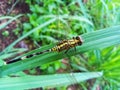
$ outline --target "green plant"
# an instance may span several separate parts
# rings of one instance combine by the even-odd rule
[[[2,35],[6,37],[9,36],[9,32],[8,31],[4,31],[3,30]]]
[[[87,4],[87,6],[89,9],[89,14],[91,15],[92,19],[93,22],[96,29],[102,28],[110,26],[119,24],[120,22],[119,17],[120,19],[119,13],[120,15],[120,10],[119,6],[120,6],[118,3],[120,1],[116,0],[100,0],[92,1],[94,0],[89,0]]]
[[[18,15],[14,17],[6,16],[0,17],[0,20],[9,19],[11,19],[1,25],[0,27],[0,31],[1,30],[4,28],[13,21],[22,16],[24,15],[21,14],[19,15]]]
[[[87,27],[89,27],[93,28],[93,23],[87,18],[82,15],[81,11],[77,5],[71,1],[70,2],[66,1],[57,1],[52,0],[48,1],[46,0],[42,1],[42,0],[39,1],[35,0],[34,2],[31,0],[32,1],[27,0],[26,2],[27,2],[30,8],[31,12],[29,15],[28,13],[29,21],[28,23],[24,23],[24,30],[23,34],[27,33],[28,32],[33,28],[38,27],[40,25],[53,18],[55,18],[57,19],[56,22],[54,22],[50,24],[45,28],[36,30],[33,34],[29,35],[31,36],[33,40],[38,41],[42,40],[43,36],[45,38],[43,42],[50,41],[52,37],[54,42],[54,38],[58,38],[71,37],[82,33],[82,30],[80,30],[81,27],[81,29],[85,30],[87,25]],[[66,36],[67,34],[68,33],[69,33],[68,36]],[[83,25],[84,22],[84,27]],[[58,33],[61,32],[63,33]],[[74,11],[73,9],[74,7]]]
[[[0,52],[0,56],[10,52],[13,48],[13,46],[21,40],[29,36],[36,42],[41,40],[43,44],[49,43],[46,41],[52,41],[52,45],[48,45],[32,51],[28,52],[28,53],[18,57],[18,58],[24,56],[37,52],[47,50],[53,47],[56,41],[66,37],[69,38],[73,36],[80,35],[81,33],[85,33],[81,35],[84,41],[83,46],[78,46],[75,52],[74,49],[70,49],[68,53],[69,57],[64,53],[64,51],[59,53],[55,52],[50,52],[38,55],[34,57],[28,58],[22,61],[7,65],[0,66],[1,84],[1,89],[20,87],[23,89],[28,89],[32,88],[41,87],[41,86],[46,87],[44,84],[48,86],[56,86],[56,83],[61,80],[66,81],[71,74],[63,74],[61,75],[57,74],[57,78],[53,75],[47,75],[56,72],[51,65],[60,68],[60,64],[56,60],[64,58],[69,58],[70,62],[71,62],[73,67],[71,71],[79,71],[83,72],[82,75],[87,76],[82,80],[80,73],[73,72],[73,76],[69,78],[68,82],[57,85],[58,87],[66,85],[70,85],[71,82],[75,83],[77,78],[80,83],[81,88],[87,89],[89,88],[93,90],[97,88],[108,89],[119,90],[120,84],[120,70],[119,51],[120,47],[118,46],[120,43],[120,26],[116,26],[104,29],[100,29],[102,28],[119,24],[119,9],[120,11],[119,4],[119,0],[110,1],[112,0],[90,0],[85,3],[81,0],[61,1],[60,0],[54,1],[56,0],[26,0],[26,1],[30,7],[31,13],[28,14],[29,22],[23,24],[24,28],[23,35],[17,40],[7,47],[4,51]],[[42,83],[47,79],[43,76],[36,77],[38,76],[34,76],[28,77],[30,76],[19,72],[26,69],[34,68],[42,65],[41,69],[43,70],[43,74],[48,77],[46,83]],[[20,76],[20,78],[16,78],[15,82],[13,81],[14,77],[5,78],[1,78],[7,75],[11,75]],[[51,66],[48,73],[48,71],[44,73],[49,66]],[[58,80],[49,82],[53,78]],[[27,86],[26,83],[34,84]],[[92,80],[96,77],[101,77],[96,79]],[[85,71],[90,75],[86,75]],[[89,83],[88,79],[92,79]],[[55,65],[54,62],[55,61],[57,62]],[[34,70],[30,72],[34,73]],[[63,78],[62,75],[66,75]],[[91,74],[94,77],[90,77]],[[8,87],[4,86],[8,84]],[[75,77],[75,80],[72,79]],[[42,81],[39,80],[42,78]],[[84,81],[83,84],[81,81]],[[95,72],[93,73],[90,72]],[[23,83],[21,84],[18,83]]]
[[[20,29],[21,28],[17,28],[13,30],[13,32],[15,35],[19,35]]]
[[[45,28],[36,30],[33,34],[30,35],[31,38],[36,42],[40,41],[44,42],[42,44],[46,43],[55,42],[57,37],[58,40],[61,40],[66,37],[68,38],[74,36],[78,35],[82,33],[91,32],[97,29],[99,29],[113,25],[115,25],[119,24],[119,4],[116,3],[119,1],[115,0],[114,1],[106,0],[100,0],[94,1],[90,0],[85,3],[82,2],[82,0],[61,1],[51,0],[50,1],[44,0],[45,1],[41,0],[40,1],[36,0],[34,1],[30,0],[26,0],[26,2],[29,6],[30,7],[31,13],[28,14],[29,20],[29,22],[23,24],[24,29],[23,34],[25,34],[31,30],[33,28],[37,27],[42,24],[51,19],[55,18],[57,19],[56,22],[54,22],[50,24]],[[114,16],[115,18],[115,19],[113,18]]]
[[[98,75],[99,78],[103,72],[104,79],[102,78],[100,79],[96,79],[96,83],[93,83],[94,87],[97,87],[97,85],[102,88],[106,88],[108,89],[113,87],[113,84],[115,88],[115,86],[119,86],[119,77],[118,79],[119,73],[116,72],[119,72],[120,64],[119,59],[119,53],[112,53],[114,49],[114,48],[118,49],[116,48],[118,47],[112,47],[108,49],[106,47],[114,46],[120,44],[120,26],[116,26],[112,27],[96,31],[91,33],[87,33],[80,36],[83,38],[84,42],[82,46],[78,46],[76,51],[75,53],[74,49],[69,50],[69,51],[67,54],[71,56],[81,53],[81,54],[90,51],[94,51],[92,50],[98,49],[103,50],[103,48],[106,48],[107,51],[103,52],[105,58],[101,59],[100,58],[100,62],[96,61],[99,60],[99,57],[93,57],[93,55],[87,63],[84,57],[80,57],[82,58],[80,59],[82,64],[80,66],[76,65],[76,68],[83,71],[84,70],[86,69],[89,74],[89,76],[87,76],[89,79],[90,74],[93,75],[89,72],[92,71],[103,71],[97,74],[97,73],[99,72],[95,72],[96,74],[95,76]],[[31,68],[33,68],[40,65],[47,64],[54,61],[68,56],[64,54],[64,51],[59,53],[57,52],[50,52],[42,54],[40,54],[40,55],[25,59],[26,60],[21,61],[11,64],[3,66],[1,66],[0,71],[1,71],[0,73],[1,77],[6,76],[4,75],[9,75],[19,71]],[[30,54],[33,53],[42,51],[47,50],[52,47],[54,46],[52,45],[47,45],[49,46],[45,46],[39,49],[34,50],[24,55],[25,56]],[[23,87],[25,86],[25,88],[31,88],[31,87],[32,86],[27,86],[24,84],[23,83]],[[29,80],[29,76],[27,77],[28,76],[24,77],[28,80],[24,80],[26,81]],[[49,77],[51,78],[47,79],[54,78],[54,75]],[[48,80],[49,84],[48,86],[52,84],[49,81]],[[25,81],[21,81],[18,83],[22,83]],[[77,77],[75,78],[81,78],[81,76]],[[52,82],[54,86],[56,83],[54,84],[54,80],[53,82]],[[2,88],[4,88],[4,83],[3,86],[1,85]],[[36,76],[35,78],[41,78]],[[113,57],[118,57],[118,58],[113,59],[115,58]],[[32,81],[33,80],[30,80],[30,84]],[[111,51],[111,55],[110,53],[107,53]],[[78,80],[81,80],[77,82],[79,82],[82,80],[80,79]],[[19,85],[16,87],[20,86],[21,88],[21,85]],[[35,88],[36,86],[37,85],[33,86]],[[12,88],[12,86],[8,87],[11,88]],[[12,76],[11,79],[9,80],[12,80]],[[68,85],[67,81],[66,84]],[[110,83],[110,86],[106,86],[109,85]],[[112,73],[112,74],[109,73],[113,72]],[[119,47],[118,50],[119,52]],[[6,80],[5,82],[7,83]],[[14,81],[13,84],[14,86]],[[87,54],[89,55],[91,54]],[[91,56],[87,56],[89,57]],[[67,75],[66,73],[65,75]],[[20,74],[19,76],[21,76]],[[102,79],[102,81],[100,80]],[[63,83],[62,85],[64,85]],[[112,57],[109,57],[110,56]],[[107,58],[108,57],[110,58]],[[84,73],[83,74],[84,76]],[[59,79],[59,76],[58,77]],[[22,80],[22,77],[21,78]],[[18,79],[19,81],[19,78]],[[72,81],[72,78],[71,79]],[[12,82],[11,83],[12,85]],[[42,84],[41,85],[42,87]],[[61,84],[60,85],[61,87]],[[6,89],[6,86],[5,87]],[[117,90],[117,87],[116,88]]]

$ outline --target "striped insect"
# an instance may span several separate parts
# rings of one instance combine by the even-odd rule
[[[73,39],[68,40],[64,40],[60,42],[54,47],[48,50],[46,50],[42,52],[34,53],[27,56],[25,56],[21,58],[16,59],[8,61],[5,63],[7,64],[15,62],[22,60],[26,59],[24,58],[29,58],[43,53],[48,52],[60,52],[66,50],[65,53],[67,53],[69,49],[70,49],[79,45],[82,45],[83,41],[81,37],[79,36],[75,37],[71,38]]]
[[[64,40],[60,42],[54,47],[51,49],[49,50],[51,51],[55,51],[60,52],[64,50],[66,50],[65,53],[71,48],[75,47],[79,45],[82,45],[83,39],[82,41],[81,37],[77,36],[78,37],[73,37],[73,39],[68,40]]]
[[[16,59],[8,61],[5,63],[8,64],[13,63],[18,61],[23,60],[26,58],[29,58],[37,55],[42,54],[46,52],[60,52],[65,50],[65,54],[66,53],[72,48],[76,48],[76,46],[81,45],[82,45],[83,41],[81,37],[79,36],[75,37],[71,38],[73,39],[68,40],[64,40],[60,42],[57,43],[56,46],[55,46],[52,48],[51,49],[40,52],[34,53],[27,56],[25,56],[21,58]],[[71,85],[73,89],[74,88],[79,88],[79,85],[75,84],[75,83],[78,83],[76,79],[72,73],[71,73],[70,77],[72,80],[72,81],[74,84]],[[68,67],[71,69],[71,66]]]

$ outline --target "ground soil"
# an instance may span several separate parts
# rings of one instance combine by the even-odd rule
[[[18,4],[15,4],[17,0],[0,0],[0,17],[8,16],[12,16],[13,17],[20,14],[25,14],[29,12],[29,8],[27,4],[24,3],[26,2],[23,2],[23,0],[22,1],[21,3],[20,0],[17,1],[20,1],[16,3]],[[19,32],[20,35],[22,31],[22,27],[20,27],[18,26],[22,26],[20,24],[27,21],[28,20],[24,17],[21,17],[16,20],[18,21],[14,21],[5,27],[1,30],[0,31],[0,51],[4,50],[6,47],[16,40],[19,36],[17,35],[14,35],[16,34],[12,31],[18,27],[20,28],[21,30],[20,34]],[[9,20],[5,19],[4,20],[0,20],[0,26],[4,23],[5,23]],[[9,33],[9,35],[7,36],[3,35],[4,30],[5,31],[8,31]],[[21,47],[21,43],[23,46],[23,41],[20,42],[20,43],[15,46],[17,47]]]

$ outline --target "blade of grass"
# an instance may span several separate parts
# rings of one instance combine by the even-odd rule
[[[53,86],[54,87],[58,87],[67,85],[74,84],[73,82],[70,82],[70,74],[56,74],[52,75],[48,75],[34,76],[19,77],[11,78],[1,78],[0,81],[1,81],[0,84],[0,89],[2,90],[6,89],[4,90],[8,89],[17,90],[18,88],[21,89],[28,89],[40,87],[49,87]],[[77,81],[80,82],[95,78],[101,77],[102,76],[102,72],[90,72],[88,73],[75,73],[73,74]]]
[[[22,36],[14,42],[11,44],[6,48],[5,48],[3,52],[0,53],[3,53],[9,51],[10,51],[13,46],[17,43],[31,34],[35,31],[44,27],[50,24],[51,23],[52,23],[57,19],[55,18],[53,19],[52,19],[42,24],[35,28],[31,30],[26,34]]]
[[[9,58],[23,52],[27,50],[23,48],[19,49],[15,49],[11,50],[11,52],[6,53],[2,55],[0,55],[0,58],[3,59]]]
[[[62,21],[62,19],[65,20],[64,19],[77,20],[81,22],[84,22],[92,26],[93,26],[93,23],[88,19],[82,16],[75,16],[69,15],[65,14],[67,15],[59,15],[59,19]],[[58,16],[56,15],[45,15],[40,18],[58,18]],[[63,20],[63,22],[64,24],[65,22]]]
[[[21,14],[19,15],[18,15],[10,19],[8,22],[4,23],[0,26],[0,30],[1,30],[13,21],[22,16],[24,15]],[[7,17],[6,16],[6,18],[7,18]],[[10,18],[10,17],[9,16],[9,18]],[[2,17],[2,19],[3,19],[3,18]]]
[[[70,49],[67,54],[67,55],[63,52],[65,51],[59,53],[57,52],[51,52],[45,53],[29,58],[27,58],[21,61],[0,67],[0,76],[2,76],[17,72],[23,70],[36,67],[37,66],[52,62],[59,59],[66,57],[68,56],[66,55],[72,56],[78,54],[91,50],[92,50],[109,47],[111,46],[120,44],[120,26],[116,26],[108,28],[107,28],[100,30],[94,32],[88,33],[81,35],[84,41],[83,44],[84,45],[78,46],[75,48],[78,50],[74,51],[74,49]],[[48,47],[47,49],[50,48],[48,44],[47,48]],[[38,52],[37,50],[36,52]],[[34,52],[35,54],[35,51]]]
[[[1,18],[0,16],[0,20],[8,19],[12,19],[14,17],[8,16],[2,16]]]

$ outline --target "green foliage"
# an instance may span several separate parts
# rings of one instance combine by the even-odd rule
[[[62,59],[66,57],[69,57],[71,64],[73,68],[73,71],[79,71],[87,72],[90,74],[88,75],[81,73],[89,79],[91,79],[90,75],[92,75],[91,72],[95,71],[96,75],[94,76],[102,77],[96,79],[92,81],[92,85],[87,82],[80,83],[81,87],[87,90],[89,86],[90,90],[94,90],[98,87],[104,90],[108,90],[110,89],[115,90],[119,90],[120,84],[120,77],[119,79],[120,73],[119,74],[120,70],[119,71],[120,66],[120,62],[119,58],[120,50],[119,43],[120,45],[120,26],[115,26],[113,25],[117,25],[120,24],[120,7],[119,0],[86,0],[87,2],[82,3],[82,0],[71,0],[67,1],[63,0],[26,0],[26,3],[29,5],[31,13],[27,14],[29,20],[28,22],[23,24],[23,36],[22,36],[17,40],[7,47],[4,51],[0,53],[0,55],[2,55],[0,59],[3,59],[11,56],[12,55],[8,53],[12,50],[11,48],[17,43],[21,40],[29,36],[33,40],[36,42],[41,40],[43,45],[51,41],[53,43],[64,38],[69,38],[78,35],[83,34],[81,35],[84,41],[82,46],[78,46],[76,52],[74,49],[70,49],[68,53],[67,54],[69,55],[64,54],[64,51],[59,53],[57,52],[50,52],[42,54],[39,55],[34,57],[28,58],[22,61],[7,65],[1,65],[0,70],[0,76],[2,77],[6,75],[16,75],[13,73],[16,73],[26,69],[30,69],[39,66],[43,71],[42,75],[43,74],[47,74],[54,73],[60,68],[66,68],[64,65],[60,67],[60,62],[61,61],[57,62],[58,59]],[[35,87],[44,86],[43,84],[38,84],[43,82],[40,81],[41,77],[44,82],[47,78],[43,78],[44,76],[35,77],[36,79],[32,77],[28,77],[28,75],[27,74],[24,78],[22,74],[17,74],[21,78],[17,78],[18,82],[17,83],[22,89],[31,88]],[[49,79],[49,75],[46,75],[48,80],[45,84],[49,86],[55,86],[57,82],[66,80],[69,77],[62,79],[59,77],[55,78],[53,74]],[[47,50],[56,45],[52,44],[51,45],[43,46],[41,48],[31,51],[26,54],[17,57],[17,58],[28,55],[30,54]],[[12,85],[16,85],[14,81],[13,82],[13,77],[10,78],[1,78],[2,82],[1,81],[2,86],[0,87],[5,88],[6,82],[12,89]],[[79,79],[77,83],[81,82],[82,77],[80,76],[76,77],[77,74],[75,73],[72,74],[76,74],[75,78]],[[69,82],[62,84],[62,86],[71,84],[69,83],[73,81],[71,76]],[[33,82],[31,86],[28,86],[24,83],[30,83]],[[48,81],[52,78],[53,79],[59,80],[57,81],[52,80],[51,82]],[[4,28],[7,24],[0,27],[0,28]],[[24,86],[18,84],[22,82],[23,85]],[[30,72],[34,74],[34,70]],[[82,81],[86,81],[87,79],[82,80]],[[63,74],[67,76],[69,74]],[[110,27],[108,26],[114,26],[114,27]],[[100,74],[103,72],[103,75]],[[23,80],[24,81],[19,81],[19,80]],[[104,28],[108,27],[110,28]],[[100,73],[97,72],[100,71]],[[76,57],[74,56],[77,55]],[[54,62],[55,64],[52,63]]]
[[[7,31],[3,31],[2,34],[3,35],[7,37],[9,34],[9,32]]]
[[[4,28],[13,21],[16,20],[18,20],[16,19],[22,16],[22,14],[21,14],[19,15],[18,15],[14,17],[6,16],[0,17],[0,20],[9,19],[11,20],[7,20],[9,21],[4,23],[0,26],[0,30],[2,30]]]
[[[83,45],[76,47],[77,49],[75,52],[74,49],[69,50],[68,55],[71,56],[81,53],[81,54],[85,52],[91,51],[97,49],[103,50],[101,49],[108,47],[120,44],[120,26],[115,26],[108,28],[99,30],[94,32],[83,34],[80,36],[82,37],[84,41]],[[98,62],[96,57],[95,56],[92,60],[92,56],[89,62],[88,60],[88,63],[85,63],[86,59],[85,61],[84,57],[81,57],[80,61],[82,63],[81,66],[76,65],[78,70],[83,70],[84,67],[87,71],[103,71],[103,72],[105,79],[101,78],[103,83],[102,86],[100,80],[98,84],[99,85],[100,83],[101,87],[102,88],[110,88],[110,86],[108,86],[106,87],[106,82],[105,80],[109,81],[107,82],[112,81],[110,82],[113,86],[113,84],[118,83],[115,86],[118,84],[119,86],[119,78],[115,76],[120,76],[118,75],[120,74],[115,72],[119,72],[120,64],[119,59],[112,59],[114,55],[119,57],[119,55],[113,54],[108,54],[107,56],[109,57],[108,55],[112,55],[112,58],[108,59],[103,57],[103,59],[100,59],[102,63],[100,63]],[[64,51],[59,53],[57,52],[49,52],[45,53],[29,58],[26,59],[22,61],[19,61],[15,63],[7,65],[1,66],[0,71],[1,71],[0,74],[2,76],[9,75],[16,72],[20,72],[19,71],[31,68],[33,68],[40,65],[47,64],[54,61],[68,56],[64,54]],[[45,46],[42,48],[34,50],[26,54],[25,56],[30,54],[33,53],[42,51],[47,50],[52,47],[54,46],[52,45],[47,45],[49,46]],[[102,53],[106,54],[110,51],[107,49],[108,51]],[[49,68],[50,72],[53,73],[53,70],[50,70],[52,68]],[[83,60],[82,62],[81,60],[82,58]],[[113,67],[110,66],[112,65]],[[112,75],[111,73],[112,70]],[[117,48],[116,46],[115,48]],[[114,83],[113,81],[114,79]],[[97,60],[94,60],[95,59]],[[118,64],[115,64],[116,63]]]
[[[17,28],[13,30],[13,33],[18,36],[20,31],[20,28]]]
[[[29,19],[29,23],[24,23],[24,30],[23,34],[27,33],[28,32],[33,28],[37,27],[42,24],[51,19],[55,18],[57,19],[56,22],[51,23],[50,25],[46,26],[46,28],[36,30],[32,35],[31,34],[32,39],[39,41],[37,40],[42,40],[41,36],[42,37],[46,38],[43,42],[47,41],[51,41],[48,39],[50,38],[61,38],[61,39],[65,37],[69,37],[83,33],[82,32],[82,28],[84,31],[85,27],[83,27],[86,26],[93,28],[93,23],[87,18],[83,16],[82,15],[81,11],[77,5],[71,1],[70,2],[66,1],[54,0],[46,1],[48,0],[33,1],[27,0],[26,2],[29,4],[31,12],[31,14],[28,14]],[[64,34],[59,33],[55,33],[56,31],[58,32],[62,31],[61,32],[65,34],[63,35]],[[66,34],[68,34],[68,36],[64,35]],[[84,23],[84,26],[82,25]],[[47,37],[49,36],[49,38],[48,38]],[[74,7],[74,11],[73,9]]]
[[[51,23],[50,25],[46,26],[46,28],[36,30],[32,35],[30,35],[33,40],[38,40],[36,41],[43,40],[41,37],[41,36],[45,38],[44,42],[52,41],[48,39],[51,38],[63,38],[66,36],[64,35],[59,33],[55,33],[51,31],[61,31],[69,35],[67,37],[78,35],[84,32],[90,32],[95,30],[93,29],[99,29],[113,25],[116,25],[120,23],[119,8],[119,4],[116,3],[119,1],[101,0],[95,0],[97,1],[89,0],[88,2],[84,3],[83,4],[82,0],[75,1],[75,0],[68,1],[54,0],[39,0],[41,1],[36,0],[34,1],[30,0],[26,0],[26,3],[29,5],[31,12],[29,15],[28,13],[29,21],[28,23],[24,23],[24,30],[23,34],[24,34],[30,31],[31,29],[36,27],[40,25],[53,18],[57,18],[56,22]],[[49,37],[49,38],[46,37],[50,36]]]
[[[117,0],[98,0],[94,1],[90,0],[88,2],[88,6],[90,9],[89,8],[90,12],[89,10],[90,13],[89,13],[92,17],[94,25],[96,28],[96,29],[101,28],[108,27],[109,26],[116,25],[120,23],[120,14],[119,16],[120,12],[120,8],[119,7],[120,5],[119,5]]]
[[[33,76],[18,77],[14,78],[1,78],[0,81],[1,79],[0,85],[0,89],[9,89],[7,88],[11,89],[16,90],[19,88],[20,89],[29,89],[31,88],[44,87],[42,88],[46,87],[50,88],[51,87],[55,87],[57,84],[57,88],[58,87],[66,85],[74,84],[72,80],[72,82],[69,81],[69,78],[71,78],[71,75],[69,74],[57,74],[53,75],[49,75]],[[77,80],[77,81],[81,82],[89,79],[96,78],[102,76],[102,73],[100,72],[92,72],[90,73],[74,73],[73,75]]]

